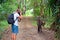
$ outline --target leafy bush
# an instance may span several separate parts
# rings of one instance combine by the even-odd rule
[[[8,24],[6,20],[4,20],[0,22],[0,31],[4,31],[8,26]]]
[[[0,21],[0,39],[1,39],[3,34],[1,33],[3,32],[8,28],[8,24],[6,20],[2,20],[4,21]]]

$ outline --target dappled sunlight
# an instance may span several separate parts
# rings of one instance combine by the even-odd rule
[[[33,9],[29,10],[27,10],[23,16],[33,16]]]
[[[19,32],[17,36],[17,40],[54,40],[54,32],[53,31],[50,31],[45,29],[41,30],[44,32],[40,33],[40,34],[37,32],[37,26],[36,27],[32,25],[32,20],[28,20],[31,19],[32,17],[28,19],[28,18],[24,18],[24,19],[23,18],[21,22],[19,22]],[[6,39],[5,40],[10,40],[11,39],[10,33],[11,34],[11,31],[10,31],[11,29],[8,31],[8,33],[5,33],[5,35],[2,37],[2,40]],[[9,37],[8,37],[9,36]],[[8,38],[7,37],[8,37]]]
[[[19,26],[16,28],[20,31],[19,32],[17,35],[17,40],[60,40],[60,0],[0,0],[0,40],[11,40],[12,29],[11,25],[14,24],[13,26],[16,27],[14,26]],[[14,29],[16,29],[15,27]]]

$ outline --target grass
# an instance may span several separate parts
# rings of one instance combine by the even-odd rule
[[[35,26],[37,26],[37,22],[36,21],[32,21],[32,25]]]
[[[54,20],[54,18],[50,18],[49,20],[49,18],[45,18],[45,23],[44,27],[46,28],[50,28],[51,25]],[[37,23],[36,18],[31,19],[33,20],[32,23],[33,26],[37,26]],[[41,19],[43,20],[42,17]]]
[[[6,20],[4,20],[0,22],[0,40],[2,37],[2,31],[3,33],[5,29],[6,30],[8,28],[8,24]]]
[[[7,30],[8,24],[6,20],[5,20],[4,20],[0,22],[0,32],[3,32],[6,28]]]

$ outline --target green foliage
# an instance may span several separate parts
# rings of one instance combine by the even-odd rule
[[[36,7],[38,8],[34,8],[34,16],[39,16],[40,14],[40,8]]]
[[[54,27],[57,29],[56,35],[58,39],[59,40],[60,40],[59,37],[60,39],[60,34],[59,36],[60,32],[60,15],[59,17],[60,11],[60,0],[49,0],[49,4],[52,10],[52,12],[55,18],[55,22],[58,24]]]
[[[34,16],[39,16],[40,14],[40,7],[39,2],[41,1],[36,0],[36,2],[35,0],[33,4],[34,8]]]
[[[8,28],[8,24],[6,20],[2,20],[4,21],[0,21],[0,39],[1,39],[3,34],[2,33]]]
[[[8,15],[17,9],[18,5],[17,1],[15,0],[8,0],[6,1],[1,3],[3,4],[0,4],[0,20],[2,20],[6,19]],[[5,0],[3,0],[3,1],[4,1]],[[2,16],[3,16],[3,17],[2,18]]]
[[[29,10],[27,10],[23,16],[33,16],[33,9]]]
[[[45,27],[48,28],[46,27],[50,28],[50,26],[54,21],[59,24],[60,24],[60,17],[57,17],[58,14],[60,14],[60,0],[0,0],[0,19],[1,23],[0,21],[0,27],[1,27],[0,30],[2,31],[4,30],[1,30],[2,29],[3,29],[7,28],[4,26],[8,25],[6,21],[3,20],[6,20],[7,16],[17,9],[18,5],[21,7],[19,8],[23,10],[23,7],[26,6],[26,14],[25,12],[24,16],[36,16],[34,17],[39,16],[41,16],[39,15],[43,13],[44,18],[41,19],[44,20],[46,22]],[[32,21],[33,25],[34,25],[38,24],[37,23],[35,18],[33,22]],[[33,9],[33,13],[29,10],[32,9]],[[56,28],[60,27],[60,26],[57,27],[56,25]],[[58,31],[57,34],[58,36]]]
[[[6,20],[4,20],[0,22],[0,32],[3,32],[7,27],[8,29],[8,24]]]
[[[33,20],[32,22],[33,26],[37,26],[37,22]]]
[[[6,2],[8,0],[0,0],[0,4]]]
[[[8,28],[7,17],[7,16],[17,9],[18,5],[17,1],[15,0],[0,0],[0,39],[2,35],[1,36],[2,31],[3,33],[5,29],[6,30]]]

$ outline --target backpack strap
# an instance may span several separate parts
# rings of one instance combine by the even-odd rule
[[[14,20],[15,22],[18,18],[18,17]]]

